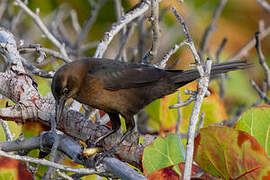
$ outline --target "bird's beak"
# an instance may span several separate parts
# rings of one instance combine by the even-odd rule
[[[66,98],[65,97],[61,97],[56,103],[56,123],[58,123],[59,122],[63,111],[64,105],[66,101]]]

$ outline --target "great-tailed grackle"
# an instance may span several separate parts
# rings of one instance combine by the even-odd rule
[[[104,111],[109,115],[112,126],[112,131],[101,137],[96,142],[96,143],[118,130],[121,124],[120,122],[119,115],[120,113],[125,119],[127,132],[124,134],[118,144],[118,146],[133,129],[135,125],[133,116],[144,107],[156,99],[175,92],[178,88],[199,78],[200,76],[197,69],[182,71],[184,70],[163,70],[147,65],[121,62],[109,59],[105,59],[85,58],[87,59],[77,60],[64,65],[56,72],[53,78],[51,88],[56,101],[56,118],[58,123],[61,116],[65,102],[68,98],[72,98],[82,103]],[[214,65],[212,67],[211,76],[238,69],[247,68],[248,64],[245,60],[236,60]]]

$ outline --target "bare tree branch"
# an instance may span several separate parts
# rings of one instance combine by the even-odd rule
[[[270,100],[267,96],[266,93],[263,92],[252,79],[251,81],[250,81],[253,87],[256,91],[260,97],[260,98],[264,100],[266,104],[270,105]]]
[[[64,165],[59,164],[49,161],[45,159],[40,159],[31,157],[16,155],[7,153],[1,150],[0,151],[0,155],[6,157],[22,161],[34,163],[43,165],[52,167],[63,170],[67,171],[74,172],[82,174],[97,174],[97,171],[86,168],[75,168]]]
[[[9,0],[2,0],[0,4],[0,21],[5,12],[7,8],[7,6],[9,2]]]
[[[199,80],[197,90],[198,88],[197,93],[192,112],[190,119],[188,131],[188,136],[186,148],[186,153],[185,166],[183,179],[185,180],[189,180],[191,177],[191,171],[193,159],[194,145],[194,140],[196,132],[196,127],[199,117],[200,110],[202,103],[204,97],[207,91],[211,69],[212,60],[207,60],[205,65],[205,69],[204,70],[203,65],[199,56],[197,52],[194,44],[189,33],[189,31],[183,19],[177,12],[175,8],[172,8],[172,10],[179,22],[182,26],[188,44],[192,52],[199,72],[201,77]]]
[[[265,81],[268,89],[270,89],[270,71],[268,66],[265,61],[265,58],[262,51],[261,47],[260,38],[259,39],[260,35],[260,32],[257,32],[255,33],[256,45],[255,45],[257,53],[259,58],[259,62],[262,67],[264,71]]]
[[[86,21],[83,26],[80,32],[76,41],[75,46],[77,46],[77,47],[81,44],[85,37],[87,33],[93,24],[95,22],[98,15],[98,13],[103,4],[107,1],[105,0],[100,0],[96,3],[93,3],[92,1],[91,8],[92,6],[91,11],[91,13]]]
[[[152,46],[151,48],[144,57],[142,61],[142,63],[146,63],[144,64],[150,63],[151,65],[151,61],[155,58],[156,58],[158,50],[160,37],[159,19],[159,5],[158,0],[151,0],[151,14],[150,19],[152,26]]]
[[[256,0],[259,4],[269,12],[270,12],[270,5],[268,4],[269,3],[263,0]]]
[[[250,41],[241,48],[234,54],[230,57],[227,59],[231,60],[235,59],[239,59],[247,55],[250,50],[251,49],[255,46],[256,42],[255,38],[253,37]],[[268,26],[268,27],[262,30],[261,31],[260,37],[259,38],[260,40],[264,38],[270,34],[270,26]]]
[[[60,43],[51,33],[44,24],[38,15],[34,13],[20,0],[15,0],[14,3],[16,5],[22,8],[34,21],[39,27],[41,30],[45,35],[55,46],[59,48],[60,52],[65,56],[68,57],[67,53],[65,49],[65,45]]]
[[[217,27],[215,27],[217,20],[219,17],[224,7],[227,2],[227,0],[220,0],[219,4],[217,6],[213,15],[213,17],[210,24],[209,25],[205,30],[202,41],[201,42],[199,53],[199,54],[201,58],[204,56],[207,46],[208,43],[212,33],[215,29]]]
[[[222,98],[220,99],[224,99],[225,93],[225,74],[221,74],[219,86],[219,91],[220,89],[219,96]],[[227,41],[227,40],[228,39],[224,38],[221,43],[216,53],[216,59],[217,65],[220,61],[220,56],[223,49],[224,48]]]
[[[94,57],[98,58],[102,58],[108,46],[112,40],[115,35],[124,27],[133,20],[138,17],[145,13],[149,8],[150,6],[150,0],[144,0],[137,4],[134,9],[131,10],[123,16],[121,17],[119,21],[113,24],[108,32],[106,32],[103,38],[99,44],[95,53]],[[160,1],[162,0],[158,0]]]
[[[12,140],[12,136],[8,126],[7,122],[1,119],[0,118],[0,122],[2,126],[5,133],[6,139],[7,141],[11,141]]]

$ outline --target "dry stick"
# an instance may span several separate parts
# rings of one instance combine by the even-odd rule
[[[91,7],[92,5],[91,12],[88,18],[84,24],[77,38],[75,45],[77,47],[79,47],[83,40],[84,40],[87,33],[94,23],[96,21],[98,14],[99,11],[102,6],[106,1],[107,0],[100,0],[96,3],[92,2]]]
[[[214,12],[213,17],[210,24],[209,25],[206,29],[204,33],[203,38],[201,42],[200,51],[199,49],[199,54],[201,58],[204,56],[206,48],[210,38],[213,31],[214,29],[215,31],[215,25],[224,7],[227,2],[227,0],[220,0],[220,1],[216,8]]]
[[[6,140],[9,141],[13,140],[12,139],[12,135],[9,129],[7,122],[2,119],[0,119],[0,122],[2,126],[6,136]]]
[[[202,67],[200,58],[197,52],[195,47],[194,42],[193,42],[188,29],[182,17],[178,13],[175,8],[172,8],[172,10],[175,16],[181,25],[182,25],[184,34],[186,38],[187,42],[186,42],[187,44],[190,48],[193,54],[195,61],[196,64],[198,65],[197,68],[201,77],[203,76],[203,71],[204,73],[203,67]]]
[[[82,174],[95,174],[98,172],[94,170],[93,169],[83,168],[75,168],[64,165],[63,165],[49,161],[45,159],[41,159],[25,156],[16,155],[10,154],[0,150],[0,156],[2,156],[18,160],[26,162],[30,162],[32,163],[39,164],[52,167],[66,171],[74,172]]]
[[[264,71],[265,80],[267,87],[267,89],[270,89],[270,71],[268,65],[266,63],[265,58],[262,51],[261,46],[260,39],[259,41],[260,32],[257,32],[255,33],[256,45],[255,45],[257,53],[259,58],[259,62],[262,67]]]
[[[52,167],[48,167],[44,175],[41,180],[53,179],[50,177],[54,176],[55,173],[56,175],[56,171],[60,169],[56,169]],[[65,160],[66,158],[65,154],[61,152],[57,152],[59,153],[57,154],[54,161],[51,160],[51,155],[50,157],[50,161],[57,163],[59,163],[59,164]]]
[[[270,6],[266,1],[262,0],[257,0],[258,3],[269,12],[270,12]]]
[[[169,106],[169,109],[174,109],[179,108],[185,106],[189,104],[196,99],[196,96],[194,95],[192,96],[191,96],[185,101],[181,103],[179,103]]]
[[[253,87],[256,91],[260,97],[261,98],[265,101],[266,104],[270,105],[270,99],[267,97],[266,93],[261,90],[253,80],[250,80],[251,83]]]
[[[66,62],[67,63],[72,61],[73,60],[69,58],[64,56],[60,53],[59,52],[48,48],[40,47],[39,50],[40,51],[53,56],[56,58],[60,59]],[[26,46],[18,47],[18,51],[21,53],[36,52],[37,52],[37,48],[32,45],[28,45],[30,46]]]
[[[2,2],[0,4],[0,21],[5,12],[6,11],[9,0],[2,0]]]
[[[117,54],[114,59],[116,60],[120,60],[121,57],[124,61],[127,61],[127,57],[126,50],[124,47],[125,43],[126,44],[129,33],[128,31],[129,31],[131,27],[130,28],[130,24],[129,27],[124,27],[123,30],[120,31],[119,45],[119,49]],[[115,7],[115,11],[117,18],[117,20],[120,20],[121,16],[125,15],[124,14],[123,8],[121,4],[121,1],[119,0],[114,0]]]
[[[193,159],[194,146],[194,142],[196,127],[198,121],[200,110],[202,103],[204,97],[206,93],[209,81],[210,74],[212,61],[211,60],[207,60],[206,63],[205,75],[199,80],[198,87],[198,93],[196,97],[196,99],[194,103],[192,113],[190,118],[190,122],[188,130],[188,138],[186,148],[186,156],[184,174],[184,180],[189,180],[191,176],[191,171]]]
[[[72,21],[72,25],[74,29],[77,33],[78,35],[81,30],[80,24],[79,24],[77,12],[73,9],[72,9],[70,13],[71,21]]]
[[[119,50],[115,58],[113,59],[119,60],[121,57],[122,55],[125,62],[126,60],[127,62],[125,47],[126,44],[130,38],[134,31],[135,23],[132,23],[129,25],[128,26],[125,33],[121,39]]]
[[[175,129],[176,134],[180,135],[179,129],[182,119],[181,110],[179,107],[177,110],[178,115],[177,118],[176,127],[176,131]],[[179,90],[178,94],[178,98],[177,103],[180,104],[181,102],[181,90]]]
[[[152,61],[156,58],[158,50],[160,38],[159,18],[159,4],[157,0],[151,0],[151,14],[150,19],[152,26],[152,46],[151,48],[144,57],[142,61],[142,63],[147,64],[147,63],[151,64]]]
[[[62,172],[58,169],[56,171],[58,175],[64,179],[69,180],[73,180],[73,178]]]
[[[11,24],[11,32],[15,32],[13,31],[17,28],[16,27],[18,24],[20,22],[23,11],[23,9],[20,9],[17,13],[12,19]],[[26,6],[28,4],[28,0],[25,0],[24,3]]]
[[[209,82],[209,78],[211,70],[211,66],[212,62],[211,60],[207,60],[205,66],[205,70],[204,70],[199,56],[189,33],[189,31],[183,20],[183,19],[177,12],[175,8],[172,8],[172,10],[177,19],[180,23],[182,26],[188,44],[192,52],[196,62],[198,71],[199,71],[201,77],[198,83],[198,89],[192,112],[190,119],[190,122],[188,130],[188,136],[186,148],[186,156],[184,174],[183,179],[185,180],[189,180],[191,177],[191,171],[193,159],[194,146],[194,142],[196,127],[199,118],[199,114],[203,99],[207,91],[208,84]]]
[[[60,43],[51,33],[47,28],[38,15],[34,13],[20,0],[15,0],[14,3],[16,5],[22,8],[34,21],[39,27],[40,29],[45,35],[55,46],[59,48],[60,52],[66,57],[68,57],[67,53],[65,49],[65,45]]]
[[[79,50],[80,52],[80,53],[85,51],[96,47],[99,43],[99,41],[95,41],[91,42],[81,45]]]
[[[172,54],[176,53],[178,49],[184,45],[187,45],[187,40],[182,41],[181,43],[177,44],[175,44],[173,48],[168,51],[163,57],[160,62],[159,62],[153,65],[160,68],[163,69],[165,68],[168,61]]]
[[[144,49],[145,42],[144,44],[145,32],[146,34],[145,29],[144,21],[146,17],[143,14],[142,16],[138,18],[138,47],[137,45],[138,53],[138,57],[140,62],[141,62],[143,58],[144,51],[145,47]]]
[[[225,90],[225,74],[221,74],[219,86],[220,91],[219,94],[222,100],[223,98],[224,100]],[[221,43],[216,53],[216,63],[218,64],[220,61],[220,57],[221,53],[224,48],[227,41],[227,40],[228,39],[224,38]]]
[[[24,66],[25,67],[35,75],[46,78],[52,78],[54,76],[54,72],[52,71],[45,71],[38,68],[33,65],[28,61],[22,57],[21,56],[21,60]]]
[[[256,42],[254,37],[238,51],[229,58],[228,59],[230,60],[235,59],[239,59],[244,56],[248,54],[248,51],[254,47]],[[264,38],[268,35],[270,34],[270,26],[266,27],[268,28],[262,30],[259,37],[260,40]]]
[[[138,17],[142,15],[148,10],[150,5],[150,1],[148,0],[143,0],[145,1],[141,1],[138,5],[137,3],[136,8],[133,9],[120,18],[120,20],[113,24],[108,32],[106,32],[103,38],[99,44],[95,53],[94,57],[97,58],[102,58],[108,46],[112,40],[115,35],[124,27],[133,20]],[[159,2],[161,1],[163,0],[159,0]]]

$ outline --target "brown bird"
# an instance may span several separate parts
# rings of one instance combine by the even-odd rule
[[[82,103],[104,111],[109,115],[112,126],[112,130],[97,140],[95,144],[105,138],[117,131],[121,125],[119,115],[120,114],[124,117],[127,130],[121,138],[117,146],[124,140],[127,135],[131,133],[135,126],[135,124],[133,116],[148,104],[157,99],[174,92],[179,88],[199,78],[200,76],[197,69],[182,71],[184,70],[164,70],[149,65],[121,62],[108,59],[85,58],[87,59],[77,60],[60,67],[53,77],[51,88],[56,101],[56,119],[58,123],[61,116],[65,102],[68,98],[72,98]],[[213,65],[211,71],[211,76],[234,70],[246,68],[249,64],[243,60],[239,60],[235,61],[231,61],[219,64]]]

